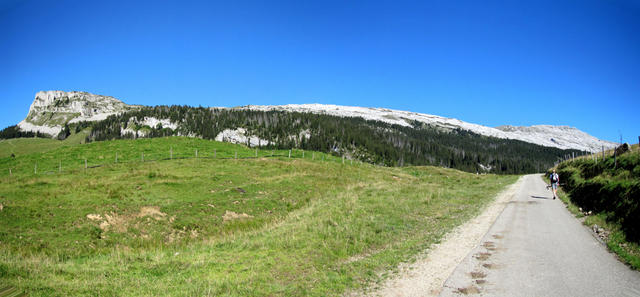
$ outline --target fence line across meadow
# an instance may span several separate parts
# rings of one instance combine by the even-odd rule
[[[59,157],[57,163],[50,158],[46,160],[35,158],[33,162],[33,166],[26,164],[31,162],[22,161],[22,164],[9,165],[2,175],[7,174],[11,177],[15,175],[49,175],[53,174],[86,172],[87,170],[97,168],[119,164],[145,163],[161,161],[193,159],[241,160],[266,158],[309,159],[307,160],[318,161],[340,162],[340,158],[323,153],[316,157],[316,152],[311,152],[310,156],[303,150],[297,150],[291,149],[287,151],[277,150],[244,150],[240,151],[236,150],[230,156],[228,151],[218,151],[214,149],[212,153],[204,154],[196,148],[193,154],[176,154],[171,147],[168,155],[155,152],[148,153],[142,152],[132,157],[132,154],[121,154],[117,151],[112,155],[114,162],[106,162],[92,163],[90,158],[86,157],[82,158],[65,158],[65,162]],[[353,165],[353,159],[346,159],[342,155],[340,163]],[[105,160],[104,155],[92,159]],[[357,164],[362,162],[356,161]],[[46,163],[43,167],[42,163]],[[72,163],[76,165],[68,165]]]

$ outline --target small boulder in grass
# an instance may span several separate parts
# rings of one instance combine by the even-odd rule
[[[622,145],[618,146],[615,150],[615,154],[619,156],[620,155],[631,151],[631,146],[627,143],[623,143]]]

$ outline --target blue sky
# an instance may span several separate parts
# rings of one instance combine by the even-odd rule
[[[36,92],[43,90],[83,91],[116,97],[129,104],[157,105],[230,106],[259,104],[319,103],[390,108],[439,115],[488,126],[549,124],[573,126],[599,138],[614,141],[638,142],[640,101],[640,0],[518,1],[254,1],[36,1],[0,0],[0,128],[16,124],[25,117]]]

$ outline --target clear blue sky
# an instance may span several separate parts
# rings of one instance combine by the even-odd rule
[[[640,132],[640,0],[514,1],[315,1],[65,1],[36,1],[0,0],[0,129],[17,123],[25,117],[36,92],[42,90],[84,91],[113,96],[130,104],[156,105],[229,106],[256,104],[318,103],[391,108],[445,116],[488,126],[549,124],[573,126],[602,139],[618,141],[621,133],[625,141],[636,143]]]

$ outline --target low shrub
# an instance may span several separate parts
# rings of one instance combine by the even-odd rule
[[[585,158],[564,162],[558,165],[557,169],[563,189],[568,193],[572,202],[586,211],[606,214],[607,220],[620,224],[620,226],[629,241],[640,242],[640,179],[640,154],[635,152],[622,155],[616,158],[610,157],[598,162],[592,159]]]

